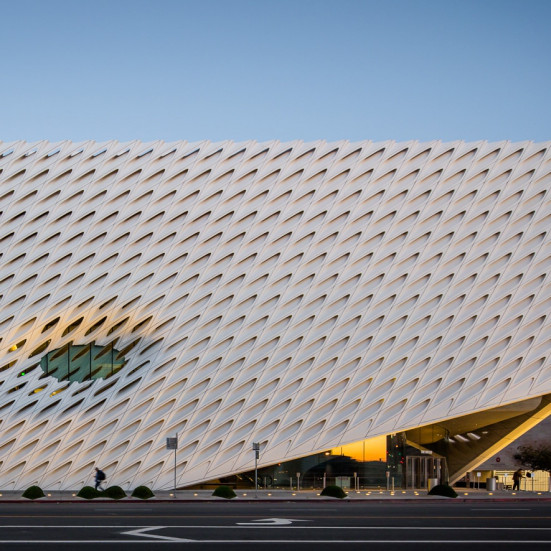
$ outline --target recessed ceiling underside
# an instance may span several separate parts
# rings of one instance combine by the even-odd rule
[[[72,489],[90,481],[93,465],[100,464],[114,484],[171,487],[174,457],[165,448],[165,437],[179,433],[178,485],[190,484],[249,469],[254,461],[251,442],[261,442],[261,466],[373,436],[407,429],[551,393],[549,312],[551,304],[550,286],[551,168],[550,143],[297,142],[0,143],[0,487],[23,488],[33,483]],[[71,344],[116,348],[126,365],[107,379],[82,382],[58,381],[40,369],[40,357]]]

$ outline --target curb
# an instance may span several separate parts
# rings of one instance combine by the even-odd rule
[[[412,504],[417,503],[429,504],[458,503],[476,503],[480,504],[487,503],[546,503],[551,502],[551,497],[515,498],[445,498],[437,499],[420,496],[413,498],[388,499],[380,498],[366,499],[356,498],[352,500],[323,499],[306,499],[268,498],[228,499],[212,499],[208,498],[180,499],[152,499],[148,500],[130,499],[113,500],[109,499],[93,499],[89,500],[81,499],[76,500],[51,498],[47,499],[29,500],[24,498],[0,500],[0,503],[19,504],[31,503],[38,504],[109,504],[140,504],[195,503],[245,503],[249,504],[258,503],[306,503],[310,505],[333,503],[359,503],[363,504],[372,503]]]

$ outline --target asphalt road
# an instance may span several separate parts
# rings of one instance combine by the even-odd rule
[[[222,548],[231,550],[244,549],[281,550],[282,545],[289,550],[339,549],[343,546],[354,549],[385,550],[416,550],[439,549],[445,546],[455,549],[466,548],[470,551],[485,550],[524,550],[531,551],[551,549],[551,503],[454,503],[450,501],[439,503],[370,503],[333,501],[329,503],[290,502],[266,503],[210,502],[196,503],[151,503],[97,502],[69,504],[45,503],[18,503],[0,504],[0,549],[36,549],[38,544],[46,550],[100,547],[120,551],[137,546],[141,549],[179,548],[191,551]]]

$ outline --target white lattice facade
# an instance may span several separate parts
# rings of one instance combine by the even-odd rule
[[[261,466],[349,443],[551,393],[549,321],[551,252],[550,143],[341,142],[149,143],[0,143],[0,489],[23,488],[38,482],[42,487],[77,488],[91,481],[93,467],[99,463],[120,486],[172,487],[173,455],[165,449],[165,437],[179,433],[178,485],[183,486],[250,469],[254,461],[251,442],[261,442]],[[111,378],[71,383],[44,374],[39,358],[68,344],[113,344],[127,363]]]

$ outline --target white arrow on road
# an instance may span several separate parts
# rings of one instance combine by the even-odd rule
[[[295,522],[312,522],[308,520],[293,519],[271,518],[266,519],[260,519],[250,522],[244,522],[236,523],[237,525],[250,526],[260,526],[260,525],[264,526],[268,525],[272,526],[273,525],[289,525]]]
[[[152,526],[130,531],[122,532],[122,534],[140,537],[145,537],[153,539],[157,539],[169,541],[190,542],[195,540],[186,539],[164,536],[147,533],[144,533],[152,530],[156,530],[165,528],[167,527],[161,526]]]

